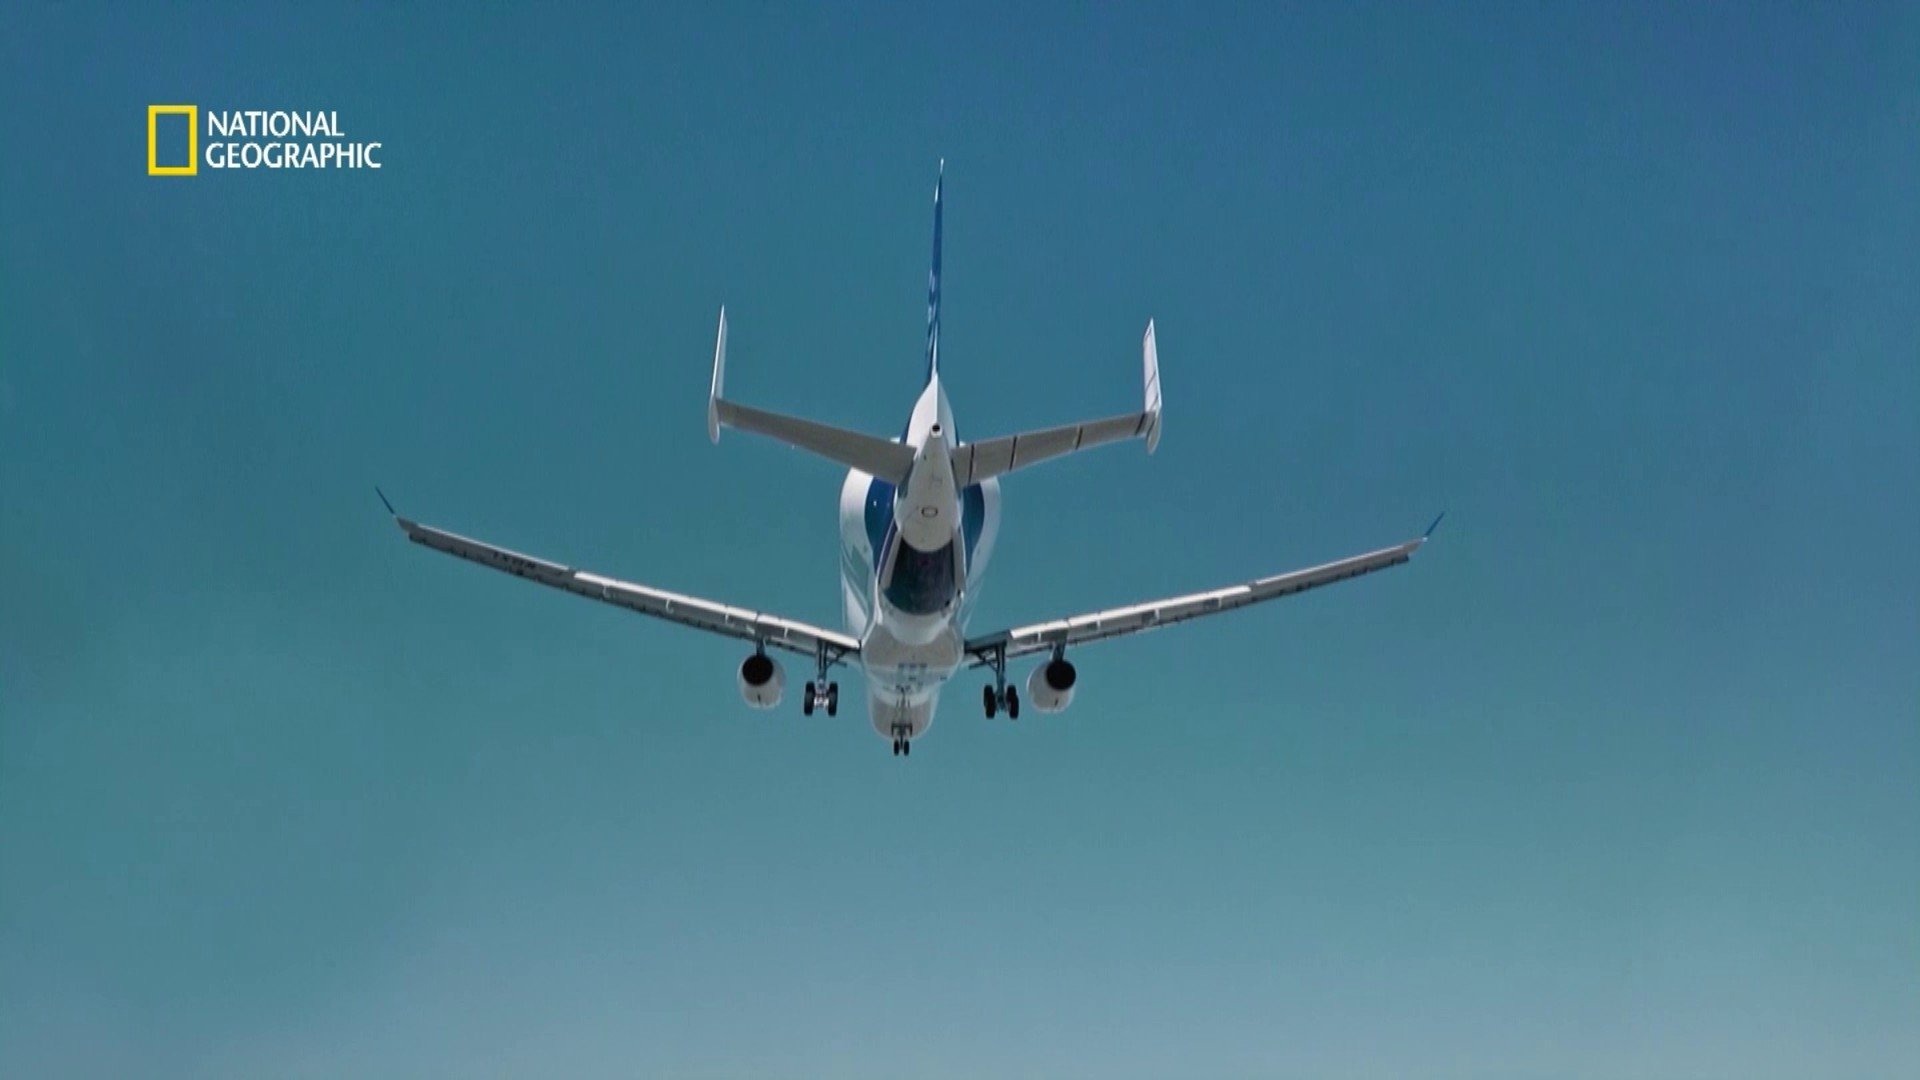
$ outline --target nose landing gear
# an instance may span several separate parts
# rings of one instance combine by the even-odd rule
[[[897,724],[892,727],[893,741],[893,752],[895,756],[910,756],[911,746],[911,730],[907,725]]]

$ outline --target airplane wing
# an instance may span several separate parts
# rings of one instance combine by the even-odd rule
[[[387,504],[399,527],[414,543],[551,587],[669,621],[753,643],[775,647],[834,663],[859,652],[859,641],[849,635],[784,618],[590,573],[453,534],[400,516]]]
[[[977,665],[1147,630],[1252,605],[1404,564],[1427,540],[1441,519],[1437,518],[1423,536],[1398,545],[1309,568],[1210,591],[1184,595],[1021,627],[968,640],[965,647]]]

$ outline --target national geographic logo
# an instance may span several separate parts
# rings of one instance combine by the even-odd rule
[[[147,171],[150,176],[197,176],[201,163],[214,170],[349,169],[380,169],[381,142],[350,140],[344,135],[337,110],[293,110],[205,109],[204,141],[200,121],[203,110],[198,105],[149,105],[147,111]]]

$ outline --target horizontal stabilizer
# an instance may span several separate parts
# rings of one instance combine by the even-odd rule
[[[1143,341],[1143,409],[1139,412],[964,444],[951,451],[956,483],[964,487],[1048,460],[1105,444],[1137,438],[1146,439],[1149,454],[1157,447],[1161,430],[1162,403],[1154,325],[1150,320]]]
[[[727,329],[724,307],[720,317],[708,407],[708,430],[711,439],[716,442],[723,427],[758,433],[896,484],[903,483],[913,462],[913,448],[889,440],[796,417],[745,406],[723,399],[726,357]]]

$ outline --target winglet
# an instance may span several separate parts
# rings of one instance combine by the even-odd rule
[[[383,491],[376,485],[375,490],[384,507],[393,519],[397,526],[410,536],[413,536],[416,524],[410,520],[399,515]]]
[[[707,426],[710,440],[717,444],[720,432],[720,423],[718,405],[724,388],[727,336],[727,326],[724,305],[720,309],[718,329],[709,399],[707,410]]]
[[[1157,447],[1161,433],[1162,400],[1154,322],[1150,318],[1143,340],[1144,411],[1147,417],[1148,426],[1145,435],[1148,454],[1153,453]]]
[[[1443,510],[1433,521],[1424,532],[1422,538],[1423,541],[1431,537],[1437,527],[1446,514]]]

